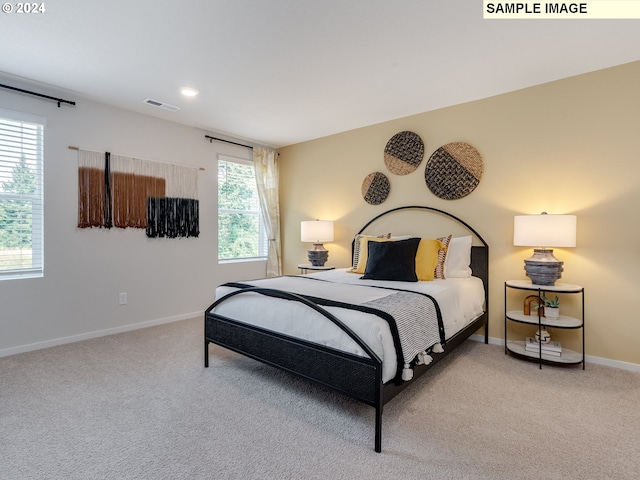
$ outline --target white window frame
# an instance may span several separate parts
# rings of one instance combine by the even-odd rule
[[[266,261],[268,253],[269,241],[264,220],[259,205],[256,210],[245,210],[222,208],[218,205],[218,226],[217,230],[218,234],[218,245],[220,241],[220,224],[219,219],[221,214],[237,213],[257,216],[259,220],[259,233],[258,246],[259,252],[258,256],[248,257],[220,258],[217,251],[218,259],[218,263],[222,264],[227,263],[258,261]],[[255,171],[254,165],[252,160],[232,156],[219,153],[217,167],[221,161],[235,163],[249,166]],[[257,197],[257,182],[254,186]],[[217,201],[219,198],[219,188],[218,192]]]
[[[0,108],[0,181],[7,181],[8,175],[24,156],[35,169],[34,173],[36,178],[36,193],[31,195],[0,191],[0,199],[30,200],[32,204],[32,219],[31,232],[32,236],[31,267],[7,269],[0,270],[0,280],[10,280],[39,277],[43,277],[44,272],[44,134],[46,123],[45,118]],[[4,128],[12,124],[17,127],[22,125],[35,130],[35,137],[33,142],[26,141],[26,134],[19,134],[17,145],[2,141],[2,134],[9,131]],[[5,136],[5,140],[11,137],[11,133]]]

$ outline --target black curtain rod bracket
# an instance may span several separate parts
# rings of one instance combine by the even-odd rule
[[[50,96],[11,86],[3,84],[0,84],[0,87],[14,91],[50,100],[57,102],[58,108],[60,108],[61,104],[64,103],[74,106],[77,104],[73,101],[63,99]]]

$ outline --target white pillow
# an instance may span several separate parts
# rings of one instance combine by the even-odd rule
[[[464,237],[453,237],[448,246],[445,263],[445,278],[469,278],[472,272],[470,267],[471,259],[471,254],[472,236],[466,236]]]

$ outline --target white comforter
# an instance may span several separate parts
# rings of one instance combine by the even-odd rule
[[[460,279],[437,280],[426,282],[400,282],[361,280],[358,274],[348,273],[346,268],[315,273],[306,276],[334,282],[331,292],[331,300],[359,304],[388,295],[388,290],[374,287],[385,287],[425,293],[435,298],[441,310],[446,338],[449,338],[483,313],[484,293],[482,281],[475,277]],[[267,329],[362,356],[367,356],[359,346],[335,325],[318,313],[299,303],[248,293],[233,297],[223,302],[215,309],[215,313]],[[322,307],[344,322],[379,356],[383,363],[383,381],[387,382],[395,377],[397,370],[396,351],[388,323],[376,315],[335,307]],[[267,279],[247,281],[242,283],[282,290],[304,295],[317,296],[318,282],[312,280],[304,281],[294,277],[279,277]],[[216,300],[234,290],[232,287],[220,286],[216,291]],[[372,285],[366,288],[345,288],[343,284]],[[288,311],[283,314],[283,303]]]

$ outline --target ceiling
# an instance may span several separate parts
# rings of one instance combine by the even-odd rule
[[[85,98],[259,144],[280,147],[423,112],[483,98],[640,59],[640,29],[639,20],[482,20],[482,0],[121,0],[102,1],[58,0],[44,3],[47,11],[37,14],[0,14],[0,71],[9,75],[1,83],[9,84],[13,76],[56,87],[79,101]],[[180,107],[179,111],[171,112],[142,103],[148,98]],[[183,98],[178,89],[189,85],[201,91],[196,98]]]

